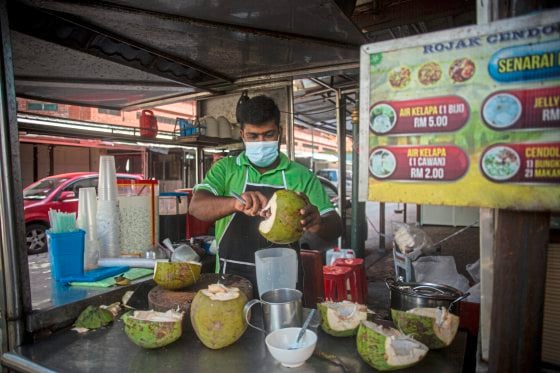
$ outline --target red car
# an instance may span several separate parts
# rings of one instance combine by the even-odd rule
[[[86,187],[95,187],[97,190],[98,182],[98,173],[94,172],[74,172],[46,177],[30,185],[23,190],[24,206],[24,217],[26,228],[26,241],[28,254],[35,254],[43,252],[47,250],[46,236],[45,232],[49,227],[48,211],[51,209],[59,210],[65,212],[77,212],[78,208],[78,189]],[[117,174],[119,180],[133,179],[138,180],[144,179],[141,175],[125,174]]]

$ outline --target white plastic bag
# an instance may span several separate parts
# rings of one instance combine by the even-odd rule
[[[416,282],[426,282],[450,286],[463,292],[467,291],[470,286],[466,277],[458,273],[456,268],[456,264],[453,256],[425,256],[419,258],[414,262],[412,262]]]
[[[425,231],[415,226],[400,222],[392,222],[394,229],[394,240],[400,252],[413,261],[423,255],[432,255],[437,250],[433,247],[433,243],[431,239]]]
[[[480,281],[480,259],[475,262],[471,264],[466,265],[466,269],[469,274],[475,283],[481,282]]]
[[[481,301],[481,291],[480,286],[481,286],[480,282],[468,289],[469,294],[470,293],[469,297],[466,298],[465,301],[475,303],[480,303]]]
[[[193,261],[198,262],[200,261],[200,257],[189,245],[185,244],[181,244],[181,245],[175,248],[171,258],[171,262],[182,262]]]

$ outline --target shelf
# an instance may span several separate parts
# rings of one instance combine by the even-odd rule
[[[181,136],[174,138],[177,143],[193,145],[194,146],[223,146],[235,144],[241,144],[242,142],[241,140],[237,140],[230,138],[225,138],[211,137],[199,135],[193,136]]]

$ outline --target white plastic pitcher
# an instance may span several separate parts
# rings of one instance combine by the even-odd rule
[[[268,249],[262,249],[254,253],[255,257],[257,284],[259,292],[259,296],[270,290],[277,289],[295,289],[298,275],[298,261],[296,251],[290,248],[272,248]]]

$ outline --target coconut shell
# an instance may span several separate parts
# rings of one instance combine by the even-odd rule
[[[158,262],[156,264],[153,278],[156,283],[161,287],[168,290],[177,290],[185,288],[195,283],[199,280],[201,272],[201,265],[197,263],[187,262]]]
[[[325,333],[329,334],[336,337],[345,337],[352,336],[356,335],[361,321],[367,319],[367,312],[363,311],[363,313],[359,311],[361,315],[356,315],[354,319],[355,327],[344,330],[335,330],[336,328],[330,325],[329,318],[329,303],[327,302],[317,304],[317,307],[321,314],[321,327]],[[361,307],[366,308],[362,305],[358,305],[358,307]],[[337,312],[331,309],[330,312]]]
[[[399,329],[405,334],[410,336],[426,345],[431,349],[438,349],[446,347],[452,342],[457,332],[459,324],[459,319],[456,315],[446,312],[445,317],[447,321],[438,326],[435,314],[436,309],[433,309],[434,313],[434,317],[420,315],[409,312],[391,309],[392,318]],[[446,341],[440,337],[444,333],[448,335],[448,340]]]
[[[243,311],[243,307],[247,302],[247,298],[243,292],[237,291],[237,297],[233,299],[223,300],[213,300],[205,293],[205,289],[198,292],[193,300],[191,307],[190,317],[193,328],[200,341],[207,347],[211,349],[221,349],[234,343],[243,335],[246,330],[247,326]]]
[[[403,335],[396,329],[380,325],[373,322],[366,321],[362,321],[359,327],[356,339],[358,353],[366,363],[378,370],[383,371],[395,370],[413,366],[422,360],[428,351],[427,347],[411,338]],[[398,344],[400,352],[407,351],[407,354],[397,356],[393,347]]]
[[[135,311],[132,311],[122,316],[125,327],[124,328],[127,335],[134,343],[143,348],[152,349],[165,346],[179,339],[182,334],[182,319],[172,320],[174,321],[154,321],[142,320],[134,318],[133,315]],[[152,312],[155,314],[159,314],[158,312],[152,311],[142,311],[145,312]]]
[[[299,240],[303,234],[303,228],[301,225],[301,219],[300,210],[307,205],[306,200],[295,192],[288,190],[280,190],[275,192],[269,203],[275,201],[276,205],[275,213],[265,220],[259,226],[259,231],[264,238],[271,242],[278,244],[289,244]],[[268,223],[270,219],[274,219],[274,224],[268,231],[264,232],[264,226]]]
[[[104,326],[108,324],[114,320],[114,316],[109,310],[95,306],[91,305],[84,309],[81,313],[77,319],[74,324],[75,327],[80,327],[90,329],[96,329]]]

